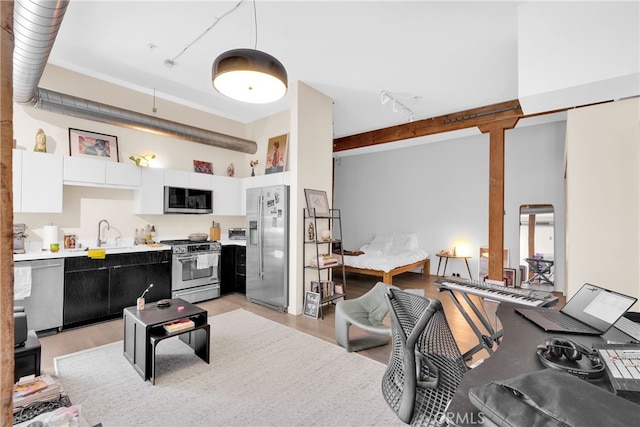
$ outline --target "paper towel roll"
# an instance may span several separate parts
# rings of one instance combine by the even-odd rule
[[[58,236],[58,226],[53,225],[43,226],[43,245],[42,250],[50,250],[50,243],[59,243]]]

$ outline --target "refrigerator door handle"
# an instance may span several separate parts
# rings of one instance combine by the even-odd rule
[[[260,195],[258,199],[258,209],[257,238],[258,267],[258,273],[260,280],[264,280],[264,270],[263,247],[263,221],[264,209],[263,205],[264,201],[264,196]]]

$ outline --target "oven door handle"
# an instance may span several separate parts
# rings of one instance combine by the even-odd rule
[[[191,254],[189,255],[176,257],[176,260],[182,263],[185,261],[197,260],[198,255]],[[215,255],[219,256],[219,253],[217,252],[201,252],[197,254],[206,254],[211,253]]]
[[[194,260],[198,257],[195,255],[189,255],[185,256],[181,256],[176,258],[176,260],[182,263],[186,261],[189,261]]]

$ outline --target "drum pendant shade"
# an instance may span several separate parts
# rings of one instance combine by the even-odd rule
[[[274,57],[264,52],[253,49],[234,49],[221,54],[214,62],[212,68],[212,80],[214,88],[223,95],[242,102],[253,103],[267,103],[276,101],[282,98],[287,92],[287,74],[283,65]]]

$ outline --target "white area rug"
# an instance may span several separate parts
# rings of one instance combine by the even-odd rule
[[[207,364],[195,355],[187,345],[175,338],[162,341],[157,347],[156,386],[144,381],[124,357],[123,341],[56,358],[56,372],[72,403],[81,406],[84,417],[92,424],[102,423],[105,427],[118,426],[405,426],[388,406],[381,393],[381,379],[385,369],[384,365],[355,353],[349,353],[339,347],[241,309],[208,318],[211,325],[211,363]]]

